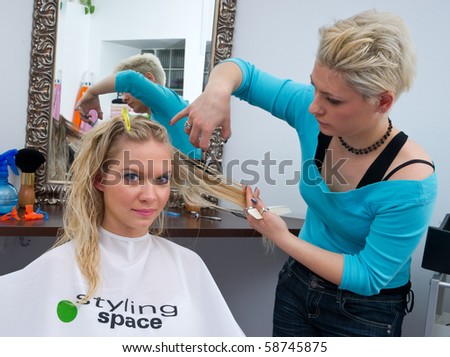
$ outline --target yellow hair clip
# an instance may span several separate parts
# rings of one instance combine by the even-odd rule
[[[128,110],[128,108],[124,107],[122,109],[122,119],[124,120],[126,128],[129,132],[131,129],[131,124],[129,115]]]

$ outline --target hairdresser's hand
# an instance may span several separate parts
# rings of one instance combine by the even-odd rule
[[[96,111],[99,119],[103,119],[103,113],[100,105],[99,96],[91,93],[88,89],[84,94],[81,99],[77,102],[75,108],[80,112],[80,118],[84,121],[88,123],[92,123],[91,119],[92,115],[88,113],[92,110]]]
[[[221,136],[225,141],[231,136],[230,119],[230,95],[214,88],[209,88],[202,93],[193,103],[180,112],[171,120],[170,124],[172,125],[187,116],[187,120],[185,124],[185,131],[190,137],[190,141],[195,147],[199,147],[206,152],[210,144],[210,138],[214,130],[218,127],[222,127]]]
[[[237,64],[230,62],[222,62],[214,67],[209,76],[208,83],[203,93],[189,106],[175,116],[170,123],[172,125],[186,116],[188,117],[185,126],[186,133],[190,135],[190,141],[194,146],[199,147],[206,151],[209,147],[211,135],[215,128],[222,127],[221,134],[224,141],[228,140],[231,135],[230,118],[230,98],[233,92],[241,85],[242,79],[242,73],[240,68]]]
[[[246,197],[247,207],[255,207],[260,212],[262,219],[257,219],[247,213],[247,219],[250,225],[261,234],[273,242],[278,245],[281,239],[285,239],[291,236],[286,223],[281,217],[269,210],[263,210],[266,206],[259,197],[260,192],[257,188],[253,193],[251,187],[246,187]]]

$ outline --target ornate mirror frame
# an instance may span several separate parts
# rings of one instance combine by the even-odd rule
[[[31,53],[30,73],[28,97],[28,114],[26,130],[26,147],[38,150],[48,157],[49,139],[51,116],[54,67],[55,57],[57,28],[59,0],[34,0]],[[211,66],[216,65],[220,61],[231,56],[232,43],[236,10],[236,0],[215,0],[215,4],[212,39],[212,53]],[[64,183],[52,183],[47,180],[47,162],[35,173],[35,189],[38,202],[50,204],[62,203],[63,192],[66,186]],[[213,136],[211,147],[206,156],[210,155],[217,166],[221,167],[223,145],[220,136],[220,131],[216,131],[216,135]]]

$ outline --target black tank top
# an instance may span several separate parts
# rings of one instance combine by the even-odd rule
[[[409,137],[403,132],[399,132],[388,144],[368,169],[358,184],[356,188],[360,188],[367,185],[381,181],[386,181],[395,173],[403,167],[416,163],[421,163],[426,164],[434,168],[434,164],[422,159],[418,159],[410,160],[396,167],[385,176],[387,170]],[[320,132],[318,136],[318,145],[316,150],[315,159],[316,166],[318,167],[319,172],[321,172],[326,151],[332,138],[331,136],[327,136]]]

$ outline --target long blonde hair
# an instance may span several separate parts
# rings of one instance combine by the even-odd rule
[[[200,164],[173,148],[170,143],[166,129],[161,125],[142,116],[138,116],[131,119],[131,130],[127,130],[125,123],[121,118],[115,118],[99,125],[87,133],[83,138],[78,152],[70,170],[72,182],[67,191],[63,231],[54,246],[58,246],[70,241],[74,242],[76,258],[82,274],[88,282],[88,290],[81,303],[88,301],[93,295],[100,283],[99,268],[99,229],[103,220],[105,210],[102,192],[96,189],[94,185],[95,178],[102,170],[102,165],[120,150],[124,140],[136,142],[145,142],[151,140],[166,144],[172,148],[173,156],[173,173],[171,182],[177,187],[185,202],[205,206],[213,205],[204,196],[212,195],[231,202],[241,208],[245,208],[245,193],[241,185],[227,180],[219,173],[205,171]],[[149,229],[154,234],[161,234],[164,228],[163,215],[162,213]]]

